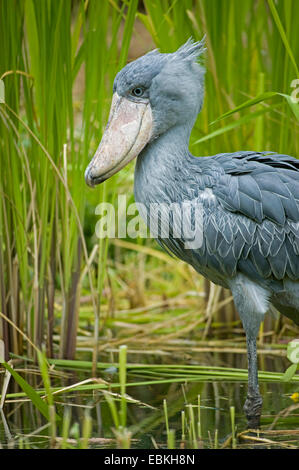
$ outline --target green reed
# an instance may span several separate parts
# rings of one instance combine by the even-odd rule
[[[126,193],[132,202],[132,165],[96,191],[89,190],[84,183],[84,170],[99,142],[107,119],[115,74],[126,63],[133,41],[138,42],[137,23],[149,32],[153,42],[145,46],[145,51],[157,46],[164,52],[173,51],[191,36],[198,41],[206,33],[207,50],[203,60],[206,67],[206,93],[204,106],[192,133],[190,150],[197,156],[241,150],[271,150],[298,156],[299,104],[291,103],[292,83],[298,76],[299,38],[297,32],[299,4],[296,0],[243,0],[144,0],[144,9],[134,0],[79,0],[72,2],[65,0],[24,0],[16,2],[1,0],[0,5],[0,182],[0,299],[1,323],[0,336],[4,339],[6,360],[9,352],[30,357],[35,356],[35,348],[45,343],[48,357],[75,358],[81,294],[89,295],[93,316],[93,373],[97,362],[100,330],[114,310],[112,305],[103,321],[102,306],[108,302],[101,296],[104,290],[115,293],[108,300],[113,304],[118,293],[122,294],[123,280],[116,265],[135,266],[123,274],[132,282],[137,278],[127,303],[136,307],[144,304],[145,285],[171,296],[175,285],[178,293],[189,274],[181,265],[166,261],[161,275],[161,259],[149,260],[153,240],[137,240],[133,248],[108,244],[108,240],[97,240],[94,235],[96,204],[102,200],[114,202],[117,193]],[[25,341],[20,331],[25,333],[29,341]],[[144,271],[153,274],[145,279]],[[58,332],[59,340],[54,339],[54,332]]]
[[[126,61],[138,0],[133,0],[127,10],[125,3],[118,7],[116,2],[91,0],[84,2],[26,0],[19,2],[3,0],[0,5],[0,40],[2,52],[0,58],[0,76],[5,86],[5,103],[0,104],[0,170],[1,174],[0,187],[1,196],[0,217],[0,286],[1,312],[23,331],[38,348],[46,339],[48,355],[72,358],[75,354],[80,294],[83,282],[89,287],[94,310],[96,340],[101,299],[101,287],[105,264],[104,246],[98,246],[98,271],[94,274],[88,262],[89,255],[84,232],[84,224],[87,205],[87,192],[84,180],[84,171],[91,154],[98,143],[107,116],[109,104],[106,97],[110,95],[114,75]],[[19,332],[1,318],[1,335],[4,339],[6,359],[9,351],[22,354],[24,344]],[[60,332],[60,342],[58,346],[53,343],[53,332],[55,321],[55,302],[58,295],[63,305]],[[83,93],[77,104],[72,93],[79,80]],[[126,38],[119,50],[117,46],[122,24]],[[29,342],[27,354],[32,355],[33,351]],[[81,277],[83,265],[85,277]]]

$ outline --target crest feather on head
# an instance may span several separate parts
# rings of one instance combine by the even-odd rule
[[[191,61],[196,61],[200,55],[201,56],[206,50],[205,45],[205,35],[201,40],[202,41],[195,41],[191,38],[188,39],[186,43],[182,45],[179,49],[172,54],[173,59],[181,59]]]
[[[181,60],[196,61],[206,50],[205,43],[206,35],[199,41],[194,41],[192,37],[191,37],[180,47],[173,53],[161,53],[159,49],[157,48],[146,53],[145,56],[162,56],[170,60],[177,60],[177,59]]]

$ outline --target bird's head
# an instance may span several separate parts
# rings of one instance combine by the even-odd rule
[[[204,68],[198,64],[197,60],[204,50],[204,39],[199,42],[194,42],[190,39],[174,53],[161,53],[156,50],[150,52],[125,66],[116,76],[113,88],[113,95],[108,124],[96,152],[86,170],[85,175],[86,182],[90,186],[94,186],[104,181],[120,170],[139,154],[147,144],[171,128],[178,125],[184,125],[191,120],[192,126],[202,106],[204,93]]]

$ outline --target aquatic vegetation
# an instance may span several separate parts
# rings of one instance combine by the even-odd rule
[[[95,192],[85,188],[84,170],[103,132],[107,119],[114,76],[127,62],[157,46],[164,52],[174,51],[190,37],[200,40],[205,32],[208,46],[205,59],[207,97],[191,137],[192,154],[207,155],[239,149],[273,150],[298,156],[299,130],[297,97],[299,42],[297,31],[299,3],[295,1],[158,0],[50,1],[29,0],[14,2],[2,0],[0,4],[0,132],[0,304],[0,355],[7,363],[0,373],[1,408],[9,418],[0,424],[0,442],[22,448],[38,446],[77,447],[104,446],[141,446],[146,435],[146,445],[173,447],[199,445],[210,447],[253,445],[298,445],[298,437],[294,430],[298,412],[296,399],[298,372],[294,365],[285,378],[293,379],[288,383],[282,382],[283,373],[288,367],[286,343],[298,336],[298,330],[287,319],[267,317],[259,334],[260,379],[266,395],[265,412],[259,437],[243,432],[236,389],[242,394],[242,385],[247,379],[244,336],[229,293],[205,282],[187,266],[171,258],[149,239],[98,239],[93,233],[99,216],[93,212],[99,202],[110,202],[117,208],[117,195],[126,193],[128,205],[133,202],[132,165]],[[232,435],[230,405],[235,407],[234,443]],[[125,345],[122,354],[123,374],[119,376],[119,347]],[[274,400],[272,390],[280,391],[280,407]],[[163,403],[165,398],[167,407],[168,433]]]

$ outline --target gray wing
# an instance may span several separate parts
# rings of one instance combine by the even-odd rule
[[[209,200],[203,199],[204,211],[204,234],[202,247],[192,253],[192,265],[201,272],[203,266],[225,277],[234,276],[237,272],[241,272],[256,280],[268,279],[281,280],[286,276],[296,281],[299,277],[299,161],[289,156],[270,153],[240,152],[235,154],[223,154],[205,159],[205,170],[200,169],[202,188],[209,186],[214,197]],[[198,167],[202,166],[199,158]]]

